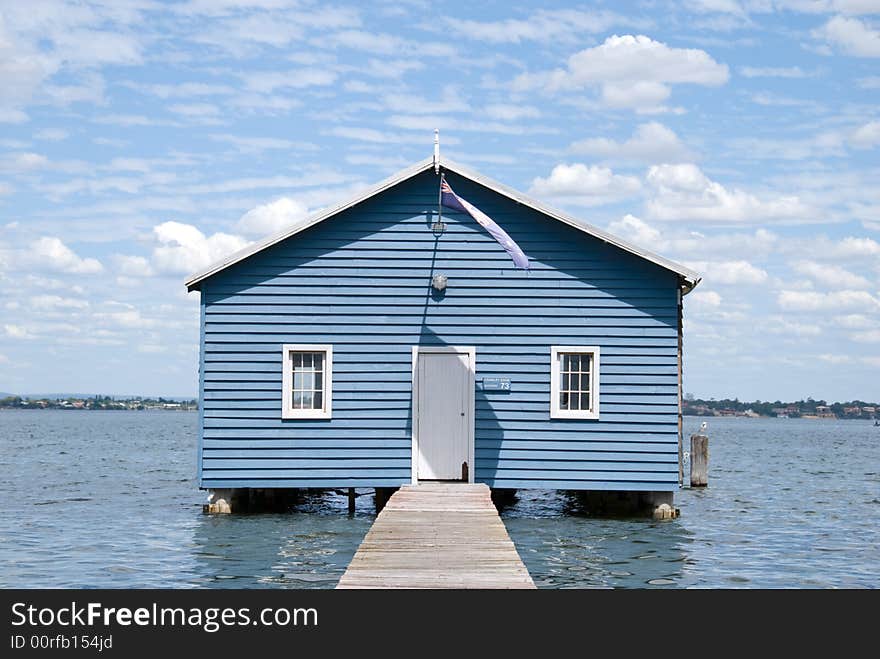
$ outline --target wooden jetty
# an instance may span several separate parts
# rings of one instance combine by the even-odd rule
[[[370,588],[467,588],[534,589],[535,585],[516,550],[492,502],[489,488],[484,484],[444,483],[424,483],[402,487],[393,494],[374,522],[337,586],[341,589]]]

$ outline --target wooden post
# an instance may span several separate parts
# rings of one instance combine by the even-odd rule
[[[690,483],[691,487],[704,487],[708,485],[709,444],[708,444],[709,438],[705,435],[695,434],[691,436],[691,451],[690,460],[691,464],[690,479]]]
[[[351,487],[348,490],[348,515],[354,515],[355,511],[356,497],[355,488]]]
[[[377,487],[375,490],[375,502],[376,514],[380,513],[391,496],[397,491],[398,487]]]

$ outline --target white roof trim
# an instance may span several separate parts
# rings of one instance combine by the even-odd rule
[[[701,280],[700,275],[693,270],[632,244],[562,212],[551,208],[517,191],[443,157],[440,162],[441,168],[461,175],[516,202],[529,207],[603,241],[658,265],[681,276],[684,282],[684,293],[690,292]],[[299,223],[230,255],[216,262],[207,268],[192,275],[185,282],[188,291],[195,290],[201,282],[224,269],[274,245],[433,167],[433,156],[400,171],[372,187],[341,203],[316,212]]]

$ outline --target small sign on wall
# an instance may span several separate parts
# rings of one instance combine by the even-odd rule
[[[511,382],[509,378],[491,378],[482,378],[482,389],[485,391],[510,391],[511,387]]]

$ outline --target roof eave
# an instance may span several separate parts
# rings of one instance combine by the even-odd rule
[[[443,168],[455,171],[500,194],[591,235],[594,237],[656,264],[679,275],[685,284],[685,294],[694,288],[701,280],[701,275],[685,266],[637,246],[594,226],[547,205],[503,184],[488,178],[466,167],[444,159],[441,164]]]
[[[227,267],[301,232],[314,225],[418,174],[433,166],[433,158],[428,158],[398,172],[368,189],[338,204],[317,211],[311,215],[303,223],[277,233],[229,255],[204,269],[193,274],[184,282],[188,291],[199,290],[202,281],[219,272]]]
[[[683,294],[689,293],[701,280],[700,275],[691,269],[630,243],[600,229],[544,204],[505,185],[447,159],[440,159],[441,168],[455,172],[516,202],[522,204],[580,230],[594,237],[656,264],[679,275],[683,283]],[[192,275],[185,282],[187,291],[199,290],[201,282],[226,268],[315,225],[322,221],[433,167],[433,158],[428,158],[400,171],[368,189],[336,205],[317,211],[300,224],[255,243],[216,262],[207,268]]]

